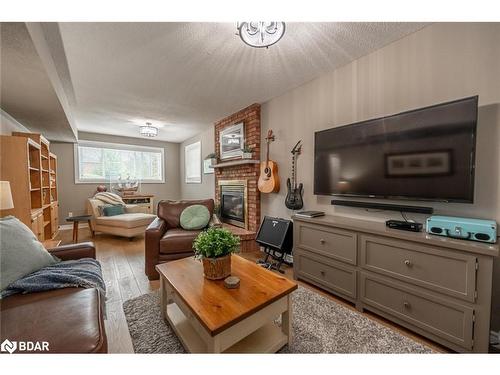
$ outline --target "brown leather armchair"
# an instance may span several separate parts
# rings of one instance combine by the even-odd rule
[[[192,231],[183,230],[180,226],[180,215],[185,208],[191,205],[198,204],[205,205],[208,209],[210,213],[211,219],[208,226],[220,226],[221,224],[214,212],[214,199],[206,199],[204,200],[187,200],[179,201],[163,200],[158,203],[157,213],[158,217],[147,227],[145,234],[145,272],[150,280],[155,280],[159,278],[159,275],[155,268],[157,264],[190,256],[194,254],[192,246],[193,241],[202,230]]]
[[[103,321],[104,302],[97,289],[69,288],[64,288],[43,292],[24,294],[16,294],[2,299],[0,303],[0,341],[7,339],[14,341],[45,341],[49,343],[49,352],[35,352],[38,353],[107,353],[107,339]],[[67,260],[83,258],[95,258],[95,248],[92,242],[81,243],[61,246],[47,251],[63,260]]]

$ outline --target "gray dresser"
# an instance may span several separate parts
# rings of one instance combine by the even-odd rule
[[[369,310],[458,352],[488,352],[492,283],[493,257],[499,256],[499,246],[447,238],[421,233],[416,233],[387,229],[383,223],[327,215],[319,218],[305,218],[294,216],[294,278],[308,282],[354,303],[359,311]]]

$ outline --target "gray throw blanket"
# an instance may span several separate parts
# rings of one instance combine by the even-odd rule
[[[89,258],[81,258],[83,259],[63,261],[50,266],[45,267],[37,271],[27,275],[10,284],[1,294],[0,297],[4,298],[13,294],[20,293],[26,294],[28,293],[39,292],[70,287],[97,288],[103,298],[105,298],[106,288],[103,278],[100,265],[97,260]]]

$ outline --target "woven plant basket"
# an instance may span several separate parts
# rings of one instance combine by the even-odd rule
[[[214,280],[218,280],[223,279],[231,275],[231,256],[230,254],[219,258],[202,258],[202,262],[204,271],[204,275],[207,279]]]

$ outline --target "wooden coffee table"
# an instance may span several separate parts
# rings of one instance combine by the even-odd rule
[[[186,350],[193,353],[274,353],[291,341],[291,292],[298,288],[296,283],[261,267],[237,255],[232,255],[232,275],[240,278],[240,287],[236,289],[226,289],[222,281],[212,281],[204,278],[202,264],[192,257],[161,264],[156,266],[160,276],[161,309],[163,317],[169,322]],[[282,318],[281,328],[274,321],[280,314]]]

